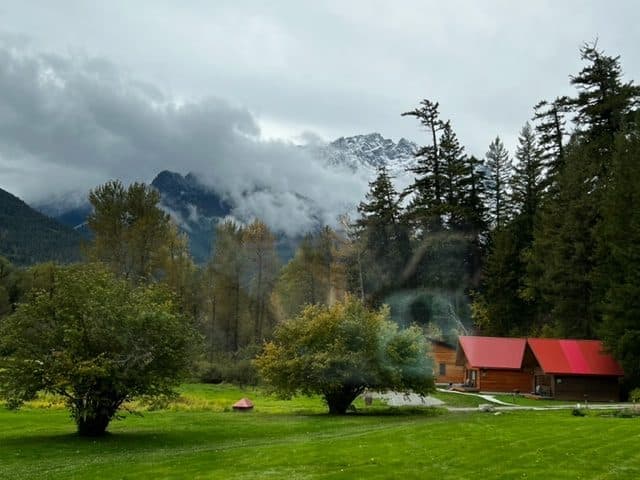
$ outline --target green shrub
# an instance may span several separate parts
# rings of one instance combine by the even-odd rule
[[[258,351],[258,346],[249,346],[235,353],[219,353],[213,356],[212,360],[206,359],[200,359],[195,366],[195,376],[200,382],[217,384],[222,383],[229,383],[241,386],[252,385],[256,385],[260,382],[257,370],[253,363],[253,359]]]
[[[614,414],[615,417],[622,418],[632,418],[640,416],[640,410],[632,408],[624,408],[626,409],[617,410]]]
[[[587,414],[583,411],[583,409],[576,407],[575,406],[572,410],[572,415],[575,416],[579,417],[583,417]]]
[[[634,388],[629,394],[629,400],[634,403],[640,403],[640,388]]]

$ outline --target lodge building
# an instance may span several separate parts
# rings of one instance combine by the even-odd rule
[[[429,341],[431,345],[431,354],[434,364],[434,369],[433,373],[436,384],[461,384],[464,380],[464,367],[456,363],[457,351],[456,343],[439,340],[430,338]]]
[[[612,356],[605,351],[601,341],[593,340],[584,340],[459,336],[455,350],[452,344],[436,340],[431,340],[436,383],[456,384],[468,391],[476,391],[504,393],[531,393],[566,400],[618,401],[620,396],[619,385],[624,372]]]

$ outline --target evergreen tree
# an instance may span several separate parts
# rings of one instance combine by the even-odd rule
[[[411,237],[414,241],[413,254],[409,270],[412,275],[411,284],[416,290],[410,299],[400,291],[393,296],[397,306],[390,299],[392,316],[403,323],[410,320],[419,322],[426,326],[438,316],[434,313],[444,307],[448,321],[443,323],[460,325],[461,318],[468,318],[468,295],[471,287],[477,287],[486,232],[485,183],[482,163],[474,157],[468,157],[453,130],[450,122],[437,121],[433,110],[426,110],[433,115],[420,115],[423,111],[419,109],[412,114],[419,118],[431,133],[432,145],[423,149],[432,155],[419,159],[419,167],[412,170],[417,175],[413,184],[406,189],[403,195],[412,195],[406,210],[406,216],[414,228]]]
[[[516,154],[517,161],[511,181],[510,209],[515,213],[511,221],[492,232],[489,251],[484,268],[484,279],[480,301],[484,306],[484,321],[480,326],[484,334],[497,335],[527,335],[534,332],[535,306],[523,298],[524,280],[526,273],[525,253],[532,245],[534,224],[544,188],[543,168],[531,126],[527,122],[521,131]]]
[[[578,130],[564,152],[564,165],[557,178],[557,191],[544,202],[540,221],[536,228],[533,246],[527,267],[527,295],[532,299],[536,294],[546,304],[556,333],[563,336],[590,338],[596,335],[600,321],[604,289],[596,279],[596,265],[606,260],[596,248],[595,233],[603,219],[603,192],[607,192],[615,138],[637,102],[638,88],[630,82],[622,83],[619,57],[610,57],[597,50],[596,45],[586,44],[581,51],[581,56],[586,65],[570,82],[578,88],[578,95],[565,101],[573,109]]]
[[[622,80],[622,70],[619,56],[612,57],[597,49],[597,42],[584,44],[580,51],[582,60],[588,63],[577,75],[571,77],[571,84],[577,88],[579,94],[574,98],[570,99],[570,104],[574,107],[576,114],[574,118],[580,133],[585,136],[588,142],[602,141],[598,148],[600,154],[612,153],[615,135],[621,130],[624,122],[638,103],[640,88],[630,81],[625,83]]]
[[[470,177],[469,164],[464,153],[464,148],[460,144],[455,133],[452,130],[450,122],[448,120],[444,125],[442,134],[440,138],[440,154],[442,162],[443,196],[443,201],[441,206],[441,210],[445,217],[446,226],[450,229],[460,229],[466,222],[465,200],[466,193],[466,187]]]
[[[476,288],[479,283],[483,257],[485,253],[486,241],[488,233],[487,212],[485,203],[486,193],[485,189],[486,179],[485,170],[483,162],[474,156],[467,156],[466,161],[466,168],[467,176],[464,182],[465,193],[462,202],[464,213],[464,218],[460,227],[470,238],[467,260],[469,275],[469,287]]]
[[[450,122],[446,122],[440,140],[444,177],[445,194],[442,211],[445,215],[448,240],[440,244],[447,245],[446,254],[452,254],[451,247],[458,253],[454,258],[456,265],[449,264],[451,280],[466,289],[471,286],[476,286],[479,278],[484,239],[486,232],[486,214],[483,200],[485,191],[484,184],[485,178],[481,162],[474,157],[468,157],[451,128]]]
[[[407,217],[425,231],[438,230],[442,227],[442,221],[440,207],[443,201],[444,187],[443,169],[438,140],[438,134],[446,127],[439,117],[439,104],[426,99],[421,101],[420,107],[408,112],[403,113],[402,116],[412,116],[417,118],[431,136],[431,144],[419,148],[415,155],[417,160],[417,166],[408,170],[416,175],[413,184],[408,187],[405,195],[411,193],[413,197],[407,210]]]
[[[526,230],[524,238],[533,238],[533,223],[542,199],[544,188],[544,180],[543,163],[537,145],[534,133],[528,121],[520,132],[519,142],[516,153],[517,162],[514,167],[511,182],[511,208],[515,214],[521,217]]]
[[[562,169],[564,164],[564,156],[565,146],[564,139],[567,135],[565,115],[570,109],[568,97],[558,97],[553,102],[541,101],[534,107],[535,114],[533,118],[536,123],[535,130],[538,136],[538,141],[540,148],[540,156],[547,170],[548,184],[553,185],[554,180]]]
[[[478,317],[474,318],[476,325],[483,334],[497,336],[515,336],[526,335],[530,333],[530,320],[526,311],[527,305],[520,295],[521,284],[524,274],[524,266],[521,259],[522,247],[516,221],[492,232],[489,250],[483,269],[484,273],[481,296],[474,299],[474,303],[482,305],[482,321],[478,323]]]
[[[393,288],[401,286],[407,275],[405,271],[411,254],[408,229],[402,220],[398,197],[384,164],[378,171],[377,177],[370,185],[370,190],[366,196],[366,200],[359,205],[358,210],[361,216],[356,223],[358,236],[362,239],[365,253],[362,260],[364,288],[368,298],[375,304],[379,303],[386,292]]]
[[[598,248],[602,261],[598,269],[598,277],[604,288],[603,303],[603,321],[600,331],[606,345],[623,366],[625,373],[634,386],[640,385],[640,170],[637,163],[640,158],[640,129],[635,127],[628,134],[619,136],[612,166],[611,181],[605,194],[603,209],[603,220],[597,232]]]
[[[480,235],[484,235],[488,229],[486,208],[485,204],[486,200],[486,173],[483,161],[472,155],[466,157],[466,166],[465,171],[467,174],[464,184],[465,188],[465,192],[463,200],[463,205],[465,209],[466,225],[469,230],[476,232]]]
[[[553,326],[557,335],[574,338],[593,338],[596,332],[597,314],[597,300],[593,295],[592,275],[595,261],[594,231],[599,219],[599,207],[591,184],[588,180],[594,177],[593,165],[590,161],[594,154],[588,145],[577,145],[572,147],[566,157],[566,165],[558,180],[558,194],[542,209],[543,215],[536,229],[531,259],[534,263],[528,267],[530,274],[539,274],[539,278],[533,277],[533,285],[528,281],[530,287],[538,292],[549,306]]]
[[[492,224],[497,228],[502,227],[508,219],[509,215],[508,202],[508,187],[512,168],[508,153],[499,137],[497,137],[490,145],[486,156],[486,165],[488,172],[486,187],[487,193],[487,197]]]

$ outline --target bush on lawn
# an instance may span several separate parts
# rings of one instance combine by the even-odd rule
[[[317,305],[307,307],[296,318],[283,322],[275,331],[274,340],[265,345],[264,351],[255,361],[261,376],[271,390],[286,398],[298,393],[307,395],[322,394],[329,408],[329,412],[335,414],[345,414],[352,403],[365,389],[377,391],[391,390],[408,391],[425,394],[433,390],[432,365],[426,340],[421,330],[416,327],[401,329],[389,319],[389,309],[369,310],[359,299],[348,297],[343,301],[329,307]]]
[[[101,436],[123,404],[135,398],[157,398],[171,395],[190,365],[193,346],[197,344],[198,337],[189,323],[180,313],[167,290],[159,286],[132,286],[128,281],[117,278],[102,264],[86,264],[66,267],[53,267],[51,283],[46,289],[36,290],[17,310],[0,324],[0,397],[5,399],[9,407],[17,408],[41,392],[56,394],[64,398],[81,436]]]

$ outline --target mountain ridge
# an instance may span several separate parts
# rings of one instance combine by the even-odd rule
[[[5,190],[0,189],[0,254],[16,265],[28,265],[48,261],[55,261],[65,263],[79,260],[80,254],[81,235],[73,229],[38,211],[31,207],[18,197]]]
[[[198,175],[192,172],[179,173],[171,170],[163,170],[157,174],[150,184],[161,193],[161,206],[188,235],[192,254],[199,263],[205,262],[210,256],[217,223],[223,219],[234,216],[236,205],[233,199],[201,181]],[[407,170],[415,165],[416,144],[403,138],[397,142],[383,137],[379,132],[369,134],[341,137],[328,143],[304,145],[300,147],[309,154],[312,160],[320,163],[327,168],[362,175],[370,181],[374,179],[377,169],[382,165],[386,166],[391,176],[406,184]],[[41,205],[39,210],[50,214],[63,223],[73,227],[82,226],[83,219],[91,210],[88,202],[66,210],[58,205]],[[305,204],[312,224],[319,226],[321,206],[311,201],[304,192],[290,191],[289,193]],[[279,248],[284,260],[290,258],[300,237],[274,232],[278,238]],[[271,193],[268,186],[263,185],[242,193],[243,197],[260,194]],[[361,198],[354,198],[352,204],[345,207],[354,211]],[[236,218],[241,221],[249,221],[249,218]]]

